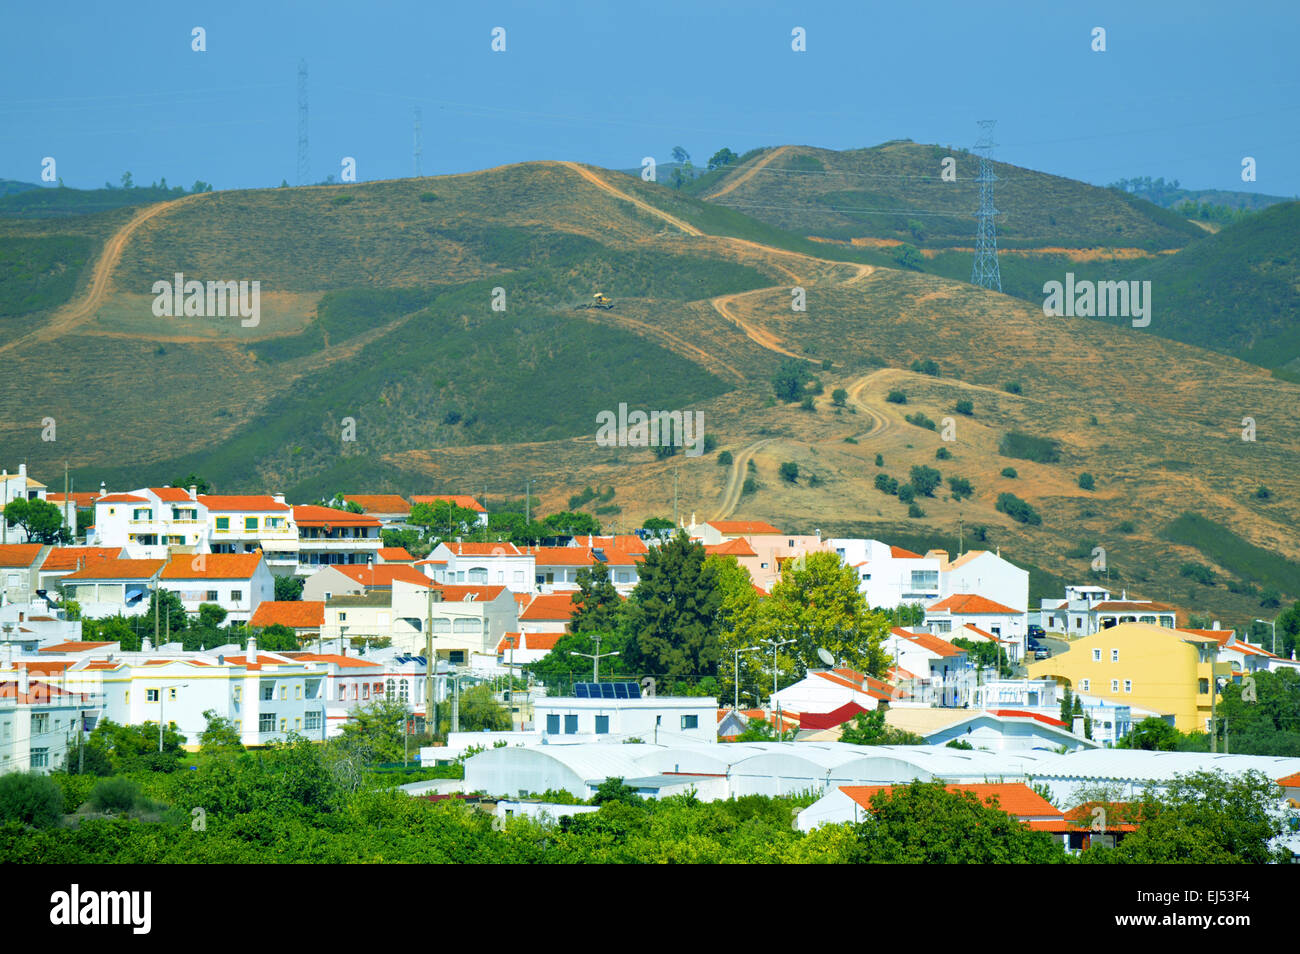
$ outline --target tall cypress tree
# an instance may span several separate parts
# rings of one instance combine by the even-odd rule
[[[706,565],[703,545],[689,542],[685,532],[679,532],[673,539],[658,547],[652,547],[640,567],[639,582],[628,603],[629,642],[628,651],[636,671],[671,677],[716,675],[718,665],[721,595],[715,583],[713,566]]]

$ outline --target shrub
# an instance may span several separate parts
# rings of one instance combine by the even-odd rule
[[[703,441],[703,446],[702,453],[710,453],[717,448],[717,439],[715,435],[709,434],[705,434]]]
[[[898,481],[886,474],[882,473],[876,475],[875,480],[875,485],[876,489],[888,494],[893,495],[897,494],[899,489]]]
[[[973,402],[969,400],[964,399],[956,401],[955,410],[956,412],[967,416],[973,416]]]
[[[910,471],[910,483],[916,494],[926,496],[933,496],[933,492],[941,483],[941,475],[938,470],[925,466],[913,466]]]
[[[802,410],[811,411],[815,411],[815,402],[813,396],[807,394],[802,400],[800,406]]]
[[[1126,534],[1131,534],[1135,532],[1136,528],[1134,522],[1130,520],[1124,520],[1115,527],[1115,532]]]
[[[1252,494],[1252,498],[1259,500],[1267,500],[1271,498],[1272,492],[1265,485],[1260,485]]]
[[[908,514],[909,518],[920,518],[926,515],[925,511],[917,504],[914,502],[909,505]]]
[[[788,483],[796,483],[798,478],[798,465],[793,462],[783,462],[779,468],[779,476]]]
[[[47,776],[34,773],[10,773],[0,776],[0,822],[15,821],[38,827],[50,826],[58,823],[61,819],[64,802],[63,792],[55,781]]]
[[[1182,577],[1189,578],[1202,585],[1211,586],[1215,585],[1217,581],[1217,576],[1210,567],[1192,562],[1181,564],[1179,572]]]
[[[808,476],[808,485],[811,487],[816,487],[821,486],[824,482],[823,478],[815,474]]]
[[[941,446],[936,451],[935,458],[941,460],[947,460],[952,458],[952,454],[947,447]]]
[[[1281,595],[1279,591],[1275,589],[1264,589],[1260,595],[1260,606],[1266,608],[1275,608],[1280,606],[1281,599]]]
[[[92,806],[101,811],[110,811],[127,812],[135,806],[140,797],[139,786],[129,778],[120,775],[100,780],[94,787],[90,794],[89,800]]]
[[[910,504],[915,498],[915,490],[910,484],[898,486],[897,494],[900,502]]]
[[[758,482],[753,476],[747,477],[742,487],[742,495],[750,495],[755,493],[758,489]]]
[[[1054,463],[1060,460],[1060,443],[1052,439],[1038,437],[1019,431],[1011,431],[1004,435],[999,443],[998,452],[1003,456],[1029,460],[1040,463]]]
[[[968,479],[959,477],[949,477],[948,484],[954,498],[958,500],[972,496],[973,492],[973,487]]]
[[[795,359],[785,359],[772,380],[776,398],[784,402],[789,403],[799,400],[802,395],[805,381],[809,377],[806,362]]]
[[[437,197],[435,193],[431,192],[422,192],[419,197],[419,201],[426,203],[436,201]]]
[[[924,259],[917,248],[905,243],[898,246],[893,256],[894,261],[901,267],[919,271],[924,269]]]
[[[879,467],[884,465],[883,455],[878,453],[875,456],[875,465]]]
[[[1017,395],[1022,394],[1022,388],[1019,382],[1012,381],[1004,383],[1004,389],[1009,393]]]
[[[996,509],[1007,514],[1015,520],[1030,525],[1041,525],[1041,517],[1035,509],[1025,501],[1013,494],[1005,492],[997,497]]]
[[[846,436],[843,440],[844,443],[853,444],[859,444],[858,440],[854,437],[850,436]]]
[[[889,391],[886,397],[886,401],[890,403],[903,404],[907,403],[907,399],[905,394],[902,390],[894,389]]]
[[[936,377],[940,375],[940,369],[938,364],[931,359],[917,359],[912,362],[911,369],[913,372],[927,374]]]
[[[1082,472],[1078,478],[1078,485],[1082,490],[1091,491],[1095,489],[1095,483],[1093,475],[1087,472]]]
[[[924,413],[918,411],[913,415],[905,416],[905,420],[917,427],[932,430],[937,430],[937,426],[935,422],[927,417]]]
[[[827,358],[822,360],[821,365],[822,370],[830,371],[833,365],[831,359]]]
[[[847,396],[847,391],[843,388],[835,388],[832,392],[832,403],[837,406],[842,407],[846,406]]]
[[[729,466],[732,464],[734,459],[732,453],[728,450],[723,450],[718,456],[717,461],[718,465]]]
[[[1006,467],[1001,472],[1001,476],[1007,478],[1014,479],[1018,477],[1018,474],[1014,467]]]

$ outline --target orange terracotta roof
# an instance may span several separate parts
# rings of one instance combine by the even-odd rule
[[[293,506],[293,515],[295,523],[300,527],[305,526],[314,527],[327,525],[333,527],[380,527],[380,522],[377,518],[364,514],[357,514],[332,508],[311,505]]]
[[[707,524],[722,534],[773,534],[780,535],[784,532],[764,521],[712,521]]]
[[[170,487],[163,488],[149,488],[151,492],[155,494],[160,501],[172,503],[173,502],[192,502],[186,489]]]
[[[1099,801],[1087,801],[1066,811],[1064,817],[1068,824],[1068,830],[1091,829],[1095,821],[1101,822],[1101,816],[1094,814],[1094,809],[1100,807],[1104,809],[1106,816],[1105,824],[1101,826],[1097,833],[1134,832],[1139,826],[1127,820],[1131,815],[1132,810],[1130,804],[1121,802],[1111,803]]]
[[[464,602],[471,594],[476,602],[486,602],[496,599],[506,588],[500,585],[458,585],[435,585],[434,589],[442,593],[444,602]]]
[[[196,579],[219,580],[247,580],[253,577],[262,561],[262,552],[228,554],[222,553],[200,554],[180,554],[173,556],[162,572],[161,580],[192,580]]]
[[[1163,603],[1126,600],[1119,601],[1108,601],[1099,603],[1092,607],[1094,611],[1110,612],[1127,610],[1136,612],[1167,613],[1174,612],[1174,608]]]
[[[446,501],[456,506],[472,510],[478,513],[486,513],[483,507],[472,495],[420,495],[411,497],[412,503],[432,504],[441,501]]]
[[[37,651],[43,653],[72,653],[88,651],[114,645],[114,641],[69,641],[41,648]]]
[[[1024,783],[979,783],[975,784],[952,784],[944,786],[947,790],[969,792],[988,805],[996,798],[1000,809],[1008,814],[1021,818],[1050,816],[1055,819],[1064,818],[1062,812]],[[883,785],[866,786],[840,786],[840,790],[863,808],[872,809],[871,798],[880,791],[891,792],[903,786]]]
[[[412,562],[416,559],[403,547],[381,547],[377,552],[379,557],[387,562]]]
[[[359,564],[329,564],[330,568],[336,570],[364,587],[391,588],[395,579],[420,585],[428,585],[431,581],[427,576],[412,566],[400,563],[363,565]]]
[[[155,559],[108,559],[87,566],[62,578],[63,583],[80,581],[101,580],[113,580],[134,581],[151,579],[167,564],[167,560]]]
[[[1277,780],[1277,784],[1284,787],[1300,787],[1300,772],[1298,772]]]
[[[976,594],[955,594],[928,607],[927,612],[947,612],[967,615],[976,614],[1019,614],[1019,611]]]
[[[509,632],[504,635],[497,645],[497,651],[499,655],[508,653],[512,647],[517,650],[542,650],[549,651],[553,650],[557,641],[565,636],[565,633],[525,633]]]
[[[264,601],[259,604],[250,620],[249,626],[257,628],[278,624],[293,629],[318,629],[324,624],[324,601],[300,600],[298,601]]]
[[[896,627],[891,628],[891,632],[925,649],[942,657],[950,657],[964,654],[965,650],[961,649],[948,641],[928,633],[912,633]]]
[[[621,534],[612,536],[588,536],[587,541],[587,546],[618,550],[634,554],[644,554],[649,552],[649,547],[640,537],[634,534]]]
[[[395,513],[407,514],[410,510],[410,503],[401,496],[394,494],[343,494],[344,501],[354,503],[362,507],[365,513]]]
[[[16,659],[14,663],[15,668],[26,668],[29,673],[35,673],[48,674],[62,672],[73,664],[68,661],[56,661],[52,660],[42,661],[31,661]]]
[[[1004,640],[993,634],[969,623],[965,623],[958,632],[959,634],[961,630],[968,630],[982,637],[988,641],[997,643],[1012,642],[1008,639]]]
[[[591,550],[585,547],[538,547],[531,549],[537,566],[578,566],[591,567],[596,561]]]
[[[51,493],[46,495],[46,501],[58,505],[64,504],[65,499],[70,499],[78,509],[86,509],[91,508],[100,495],[96,490],[91,492],[72,492],[66,495],[62,493]]]
[[[890,549],[891,557],[895,559],[924,559],[921,555],[897,546],[890,545]]]
[[[519,615],[519,621],[545,620],[549,621],[562,620],[566,621],[570,620],[576,607],[571,598],[579,592],[574,590],[571,594],[567,592],[537,595]]]
[[[758,554],[744,538],[735,538],[716,545],[708,545],[704,547],[706,555],[727,555],[752,557]]]
[[[43,544],[13,544],[9,545],[0,545],[0,566],[7,567],[28,567],[32,565],[43,548]]]
[[[83,566],[109,559],[119,559],[124,551],[118,547],[60,547],[51,549],[41,567],[41,571],[75,570],[79,565]]]
[[[302,652],[286,652],[285,655],[299,661],[314,662],[323,662],[333,664],[341,668],[382,668],[383,664],[376,661],[370,661],[354,657],[337,654]]]
[[[197,500],[211,511],[263,511],[286,512],[291,509],[287,504],[278,502],[271,495],[198,495]]]
[[[514,544],[508,541],[492,542],[466,542],[444,541],[444,545],[453,553],[459,556],[518,556],[522,553]]]
[[[111,504],[118,503],[150,503],[149,498],[134,495],[125,493],[117,493],[98,497],[95,502]]]
[[[1233,634],[1235,630],[1227,629],[1210,629],[1178,628],[1179,632],[1194,634],[1200,637],[1214,639],[1220,646],[1224,646]]]

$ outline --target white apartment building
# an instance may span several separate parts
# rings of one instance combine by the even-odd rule
[[[166,559],[172,551],[197,553],[208,551],[208,533],[207,510],[193,486],[187,489],[164,487],[160,488],[144,488],[126,493],[104,494],[97,498],[94,505],[95,521],[92,543],[96,546],[122,548],[129,559]]]
[[[11,475],[6,469],[0,472],[0,545],[27,543],[27,536],[19,525],[10,523],[2,516],[4,508],[9,502],[18,499],[47,501],[47,486],[29,476],[26,464],[20,464],[17,473]],[[75,508],[68,507],[66,503],[61,509],[63,516],[63,525],[70,528],[75,534],[76,521]]]
[[[430,582],[426,587],[395,578],[392,590],[392,646],[403,652],[421,654],[425,651],[427,618],[432,615],[433,649],[438,658],[456,665],[465,665],[471,653],[488,653],[494,656],[497,645],[507,632],[518,632],[517,604],[513,595],[503,586],[476,587],[456,585],[438,586]]]
[[[570,744],[588,742],[615,742],[634,737],[653,744],[673,744],[683,742],[717,743],[717,699],[712,697],[640,697],[639,688],[633,698],[613,696],[610,692],[618,683],[577,684],[601,692],[600,697],[541,697],[534,702],[534,726],[545,744]]]
[[[532,554],[520,550],[513,544],[507,541],[484,543],[475,542],[443,541],[427,557],[416,565],[435,582],[441,584],[501,585],[516,593],[530,593],[535,591],[535,562]]]
[[[286,503],[283,495],[198,495],[198,500],[207,510],[208,549],[213,553],[234,554],[262,551],[268,567],[274,575],[293,575],[299,571],[298,531],[294,524],[292,508]]]
[[[197,614],[202,604],[215,604],[227,610],[227,623],[248,623],[261,602],[274,600],[274,579],[261,552],[250,553],[236,553],[186,554],[174,556],[162,570],[159,586],[175,593],[188,613]]]
[[[355,565],[378,564],[378,551],[384,546],[380,534],[382,523],[373,516],[318,506],[294,506],[292,510],[292,523],[296,527],[297,575],[309,576],[325,565]]]
[[[1171,606],[1147,600],[1130,600],[1124,590],[1119,600],[1113,600],[1111,591],[1099,586],[1066,586],[1065,600],[1041,599],[1039,615],[1043,628],[1049,632],[1065,634],[1072,638],[1091,635],[1124,622],[1141,622],[1171,628],[1176,627],[1176,610]]]
[[[1024,610],[1004,605],[986,597],[972,593],[952,595],[926,608],[925,625],[936,635],[951,639],[959,636],[970,637],[958,632],[964,627],[970,626],[996,637],[1003,644],[1012,663],[1024,658],[1027,632],[1026,614]]]
[[[951,562],[945,559],[940,568],[940,600],[960,594],[975,594],[1025,614],[1029,606],[1029,573],[1000,557],[1000,553],[981,550],[967,551]]]
[[[48,669],[36,665],[14,664],[11,651],[0,650],[4,654],[0,659],[0,774],[11,772],[35,772],[46,774],[65,765],[69,742],[76,740],[82,713],[98,701],[51,683]]]

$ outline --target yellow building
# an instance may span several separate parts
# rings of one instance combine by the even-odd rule
[[[1067,682],[1074,691],[1099,697],[1118,704],[1137,706],[1173,716],[1177,730],[1207,732],[1211,715],[1211,686],[1214,678],[1231,679],[1232,664],[1215,662],[1219,646],[1214,638],[1151,624],[1133,622],[1120,624],[1071,642],[1069,650],[1051,658],[1031,663],[1028,667],[1029,678],[1052,678]]]

